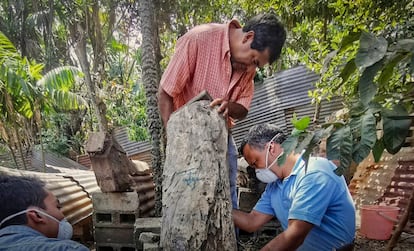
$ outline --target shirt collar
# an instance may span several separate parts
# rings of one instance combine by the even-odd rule
[[[231,56],[230,53],[230,40],[229,36],[230,32],[230,29],[239,28],[241,28],[241,26],[239,22],[235,19],[234,19],[227,23],[227,25],[225,33],[225,37],[227,38],[226,42],[223,43],[222,48],[223,52],[226,52],[222,54],[224,55],[225,58],[227,55]]]

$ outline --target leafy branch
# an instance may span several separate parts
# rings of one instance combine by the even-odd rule
[[[339,51],[343,50],[359,38],[359,49],[355,56],[350,57],[348,61],[339,69],[340,85],[344,85],[348,80],[357,78],[357,94],[347,106],[341,118],[337,118],[314,129],[309,129],[310,119],[306,117],[299,120],[294,117],[292,121],[294,128],[290,136],[283,144],[285,155],[280,158],[279,165],[284,163],[287,154],[293,151],[297,153],[303,152],[303,157],[306,162],[310,155],[321,140],[326,139],[327,145],[327,159],[336,160],[339,165],[335,172],[341,176],[350,166],[352,162],[357,164],[364,160],[372,150],[375,161],[379,161],[384,150],[392,154],[397,153],[405,143],[413,117],[408,114],[412,109],[412,101],[403,98],[413,95],[412,76],[414,72],[414,39],[404,39],[390,45],[385,38],[375,36],[366,32],[360,32],[358,37],[355,33],[343,39],[341,48],[329,54],[331,60]],[[392,90],[397,82],[398,90]]]

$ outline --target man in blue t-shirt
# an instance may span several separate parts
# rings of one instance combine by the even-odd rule
[[[319,157],[310,157],[307,169],[305,173],[305,163],[300,154],[292,153],[288,155],[285,162],[282,166],[278,166],[277,160],[283,153],[282,143],[287,138],[283,131],[274,125],[262,124],[252,127],[241,144],[240,151],[251,167],[255,168],[257,178],[263,182],[268,183],[264,192],[254,208],[249,214],[238,210],[233,210],[233,217],[236,226],[248,232],[255,232],[274,217],[278,219],[282,226],[284,231],[269,242],[262,250],[295,250],[312,251],[353,250],[353,241],[355,233],[355,208],[345,180],[343,176],[337,176],[334,172],[336,166],[327,159]]]
[[[30,251],[34,250],[39,251],[45,251],[49,250],[58,251],[88,251],[88,247],[69,239],[71,239],[73,231],[71,224],[65,219],[63,214],[60,210],[61,206],[55,195],[45,188],[45,183],[36,178],[31,177],[0,175],[0,251]]]

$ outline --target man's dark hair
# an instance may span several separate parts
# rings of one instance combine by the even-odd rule
[[[5,218],[11,215],[24,210],[31,206],[33,206],[45,209],[44,199],[49,195],[45,189],[45,183],[37,178],[33,177],[0,175],[0,223]],[[4,222],[0,227],[3,228],[9,225],[22,225],[27,224],[26,214],[22,214]]]
[[[256,125],[251,127],[249,131],[245,136],[242,141],[239,150],[239,154],[243,156],[243,150],[246,144],[249,144],[250,147],[255,148],[259,150],[263,150],[266,144],[272,140],[277,144],[281,144],[285,141],[287,137],[283,131],[283,130],[276,126],[268,123]]]
[[[286,32],[284,26],[275,14],[271,13],[264,13],[256,16],[252,18],[247,22],[243,28],[243,32],[254,31],[254,39],[250,47],[257,50],[261,52],[268,48],[269,50],[269,64],[272,64],[275,60],[279,58],[283,46],[286,39]]]

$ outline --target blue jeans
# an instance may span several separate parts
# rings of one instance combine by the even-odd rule
[[[229,133],[228,138],[228,150],[229,170],[230,190],[233,210],[234,209],[238,209],[237,188],[237,170],[238,172],[237,163],[238,154],[237,152],[237,148],[231,133]]]

